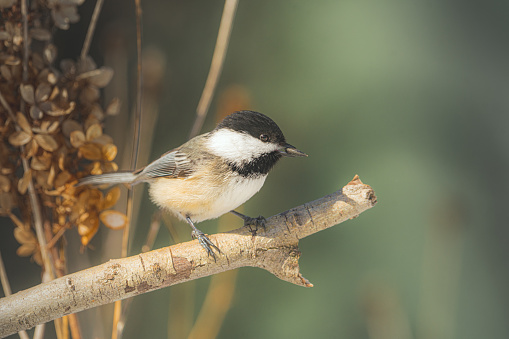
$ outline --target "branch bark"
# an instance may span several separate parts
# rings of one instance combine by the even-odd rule
[[[0,338],[48,321],[70,314],[165,287],[245,266],[259,267],[269,271],[280,279],[302,286],[309,287],[313,286],[299,271],[298,260],[301,254],[298,249],[298,240],[357,216],[376,204],[376,197],[372,188],[363,184],[356,175],[353,180],[341,189],[329,195],[266,219],[266,228],[256,230],[244,227],[225,233],[211,235],[210,238],[222,251],[216,262],[206,254],[196,240],[178,244],[130,257],[112,260],[106,263],[47,282],[4,298],[0,299]]]

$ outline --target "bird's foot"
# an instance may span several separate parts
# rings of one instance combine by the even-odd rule
[[[191,234],[193,239],[197,239],[202,247],[206,250],[207,253],[210,257],[211,255],[215,262],[216,261],[216,257],[214,252],[213,249],[215,249],[218,253],[222,253],[221,252],[217,246],[201,231],[195,228],[192,232]]]
[[[231,211],[231,213],[236,215],[243,219],[244,221],[244,226],[247,226],[254,237],[256,235],[258,230],[262,228],[265,232],[266,226],[266,221],[265,217],[261,216],[255,217],[250,217],[235,211]]]

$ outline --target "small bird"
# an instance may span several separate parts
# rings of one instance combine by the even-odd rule
[[[259,223],[263,218],[251,218],[233,210],[245,202],[261,189],[269,172],[282,156],[294,157],[307,155],[286,142],[284,135],[276,123],[264,114],[252,111],[238,111],[227,116],[210,132],[197,136],[180,146],[166,153],[145,167],[133,172],[119,172],[90,176],[80,179],[78,185],[128,184],[133,185],[143,182],[150,183],[149,193],[153,202],[188,223],[192,229],[192,237],[199,240],[202,247],[216,260],[212,248],[221,251],[194,224],[205,220],[217,218],[226,213],[230,212],[242,218],[245,224]]]

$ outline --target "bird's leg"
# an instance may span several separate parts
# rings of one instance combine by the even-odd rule
[[[219,249],[203,232],[196,228],[190,217],[186,217],[186,220],[193,230],[191,234],[193,239],[198,239],[199,242],[202,247],[206,250],[208,255],[213,257],[214,261],[216,261],[216,257],[214,252],[213,252],[212,248],[216,249],[218,253],[222,253]]]
[[[233,210],[229,212],[243,219],[244,221],[244,226],[249,226],[250,231],[255,235],[259,228],[260,227],[264,229],[265,230],[266,219],[262,216],[254,217],[250,217],[236,211]],[[252,226],[256,227],[253,231]]]

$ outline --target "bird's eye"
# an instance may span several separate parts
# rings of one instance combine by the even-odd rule
[[[269,136],[265,134],[261,134],[259,138],[260,138],[260,140],[264,142],[268,142],[269,140]]]

